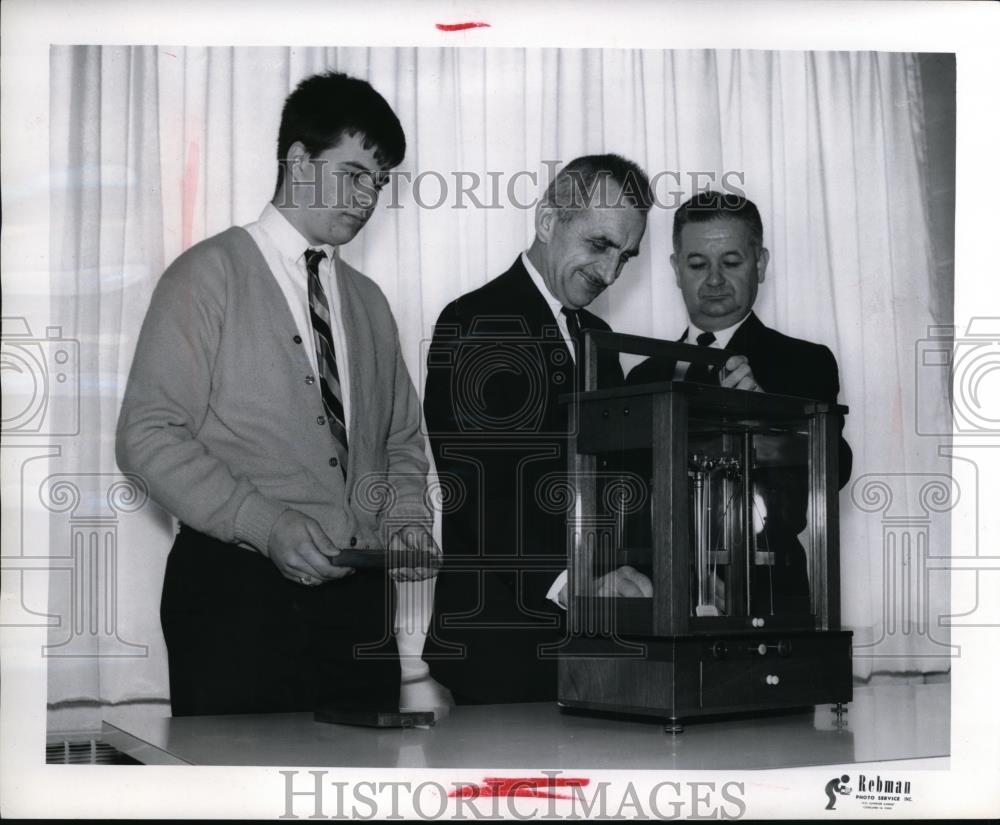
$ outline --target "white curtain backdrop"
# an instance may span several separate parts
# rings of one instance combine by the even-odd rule
[[[855,672],[947,670],[947,647],[937,619],[948,612],[948,577],[927,568],[926,557],[948,555],[949,467],[937,454],[937,441],[918,434],[918,414],[940,433],[947,412],[944,377],[923,375],[914,354],[933,318],[951,317],[951,307],[936,307],[925,189],[919,63],[914,55],[879,53],[515,49],[55,47],[51,51],[51,275],[53,323],[81,342],[81,436],[65,440],[51,471],[71,478],[73,501],[49,482],[53,554],[66,553],[85,524],[103,524],[100,577],[112,583],[88,630],[67,641],[68,623],[52,630],[52,642],[74,654],[49,658],[49,703],[61,710],[167,698],[167,669],[157,613],[163,570],[173,534],[170,518],[121,477],[114,460],[114,426],[137,335],[152,290],[165,265],[192,244],[229,226],[254,220],[274,189],[276,139],[283,99],[302,77],[333,68],[368,79],[399,113],[409,144],[403,168],[421,180],[400,189],[397,209],[384,204],[343,256],[382,286],[394,310],[411,376],[422,392],[424,344],[444,303],[504,271],[532,237],[533,214],[506,201],[507,180],[525,170],[514,190],[523,204],[548,182],[546,162],[613,150],[661,176],[656,192],[665,206],[676,206],[698,185],[728,177],[760,206],[772,261],[756,307],[765,324],[827,345],[838,355],[843,401],[851,407],[845,434],[854,448],[854,477],[841,496],[842,618],[855,635]],[[653,209],[641,254],[593,308],[618,331],[674,339],[687,322],[669,265],[672,208]],[[457,171],[500,174],[503,209],[454,208]],[[55,574],[51,577],[49,614],[71,615],[87,597]],[[449,198],[439,209],[417,207],[438,200],[439,177],[445,176]],[[481,201],[490,200],[485,183],[475,190]]]

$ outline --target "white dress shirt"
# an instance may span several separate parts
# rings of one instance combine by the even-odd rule
[[[527,271],[532,281],[548,305],[572,358],[575,363],[575,349],[573,340],[568,328],[567,319],[562,311],[563,307],[562,303],[550,293],[542,277],[528,257],[527,252],[523,252],[521,258],[522,263]]]
[[[329,245],[312,247],[272,203],[267,203],[257,221],[243,226],[258,246],[271,272],[283,293],[311,363],[319,370],[314,331],[310,318],[308,294],[308,276],[304,254],[308,248],[323,249],[328,255],[319,263],[319,276],[329,305],[334,348],[340,382],[340,395],[345,417],[344,425],[350,442],[349,424],[350,420],[349,354],[343,326],[340,297],[334,259],[338,254],[337,248]],[[320,384],[316,381],[316,391],[320,393]]]

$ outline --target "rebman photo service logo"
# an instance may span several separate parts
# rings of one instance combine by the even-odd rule
[[[891,810],[898,804],[912,803],[911,784],[909,780],[888,779],[877,775],[873,777],[859,774],[852,787],[848,773],[831,778],[824,787],[827,800],[825,810],[837,810],[839,802],[843,808],[843,800],[850,799],[860,803],[861,808],[871,810]]]

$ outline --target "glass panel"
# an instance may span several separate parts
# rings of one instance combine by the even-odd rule
[[[582,543],[584,564],[580,570],[579,595],[597,597],[584,609],[590,631],[614,634],[651,633],[652,598],[643,596],[631,587],[636,580],[631,571],[625,577],[629,583],[618,585],[605,579],[626,565],[652,582],[653,576],[650,473],[651,469],[651,448],[596,453],[596,471],[593,481],[593,508],[584,508]]]
[[[745,541],[743,478],[743,466],[739,440],[728,433],[692,433],[689,443],[688,464],[690,574],[691,578],[691,615],[701,617],[747,615],[734,586],[739,578],[732,573],[733,565],[739,562]]]
[[[688,453],[690,606],[689,615],[699,621],[725,620],[726,626],[759,627],[770,625],[812,627],[811,607],[809,533],[806,522],[809,491],[807,423],[803,421],[734,421],[703,415],[690,420]]]
[[[750,613],[756,616],[807,615],[811,612],[810,557],[809,537],[807,512],[809,499],[808,438],[806,427],[801,426],[755,433],[753,439],[754,467],[752,476],[755,538],[750,580]]]
[[[590,631],[626,635],[652,632],[655,602],[659,623],[674,611],[662,609],[672,594],[654,591],[652,598],[639,596],[631,570],[617,588],[605,583],[626,565],[650,583],[677,581],[667,571],[680,568],[689,582],[676,582],[690,625],[678,631],[717,631],[762,628],[813,628],[811,574],[821,548],[812,548],[809,521],[808,423],[805,419],[744,417],[724,409],[698,409],[688,416],[686,461],[678,468],[687,512],[663,513],[661,508],[669,507],[667,484],[661,491],[653,487],[654,455],[663,455],[665,445],[615,450],[627,437],[612,402],[606,402],[611,413],[590,415],[586,421],[602,436],[589,441],[595,445],[592,476],[578,479],[583,494],[580,544],[587,549],[578,576],[576,593],[591,603],[585,606]],[[671,536],[677,536],[678,546],[670,546]]]

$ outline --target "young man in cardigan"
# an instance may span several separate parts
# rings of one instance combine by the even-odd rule
[[[118,424],[117,455],[121,469],[143,476],[154,499],[182,523],[167,562],[160,618],[168,651],[173,715],[309,710],[322,705],[398,708],[400,668],[393,632],[393,579],[430,576],[431,566],[382,570],[337,564],[340,551],[405,547],[437,550],[430,535],[431,517],[424,498],[427,468],[420,426],[420,405],[402,358],[395,323],[385,297],[374,282],[342,261],[336,252],[368,222],[387,172],[403,160],[406,137],[388,103],[366,82],[333,72],[305,79],[285,101],[278,142],[279,177],[274,197],[254,223],[229,229],[185,251],[159,281],[140,334]]]

